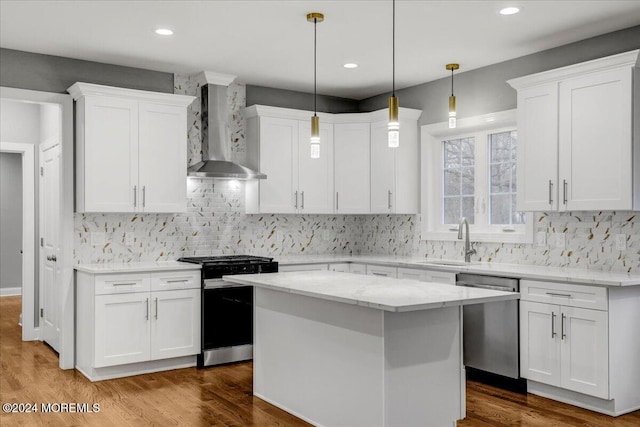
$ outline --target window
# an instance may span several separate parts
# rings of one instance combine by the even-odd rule
[[[461,218],[465,217],[470,225],[473,241],[514,242],[532,242],[533,232],[532,215],[517,211],[516,203],[517,187],[517,131],[515,127],[515,109],[494,114],[459,120],[457,129],[449,129],[447,122],[422,127],[422,238],[433,240],[457,240],[457,231]]]

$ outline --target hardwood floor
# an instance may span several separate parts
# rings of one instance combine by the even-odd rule
[[[0,402],[59,403],[99,403],[99,413],[0,413],[0,426],[28,425],[79,426],[141,426],[145,425],[210,426],[307,426],[308,424],[265,402],[252,396],[252,363],[244,363],[201,370],[191,368],[92,383],[76,371],[63,371],[58,368],[58,360],[52,349],[40,342],[21,342],[21,329],[17,324],[20,308],[20,297],[1,297],[0,302]],[[470,381],[467,388],[467,419],[458,422],[458,427],[516,426],[537,427],[564,426],[599,427],[640,427],[640,411],[617,418],[612,418],[532,395],[520,395]]]

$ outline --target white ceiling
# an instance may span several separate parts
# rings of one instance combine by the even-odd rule
[[[296,1],[56,1],[20,1],[0,0],[0,47],[176,73],[193,73],[205,70],[235,75],[244,83],[309,92],[313,92],[313,25],[306,21],[306,12],[318,11],[325,14],[325,22],[318,25],[318,93],[359,99],[389,91],[391,82],[391,0],[363,1],[334,1],[318,0]],[[396,87],[401,88],[449,76],[444,64],[451,62],[460,62],[462,72],[624,28],[640,24],[640,0],[568,1],[519,0],[445,1],[398,0],[396,4]],[[509,17],[499,15],[497,10],[507,5],[518,5],[522,12]],[[153,30],[159,27],[171,28],[176,33],[169,38],[156,35]],[[341,66],[346,62],[357,62],[360,68],[348,70]]]

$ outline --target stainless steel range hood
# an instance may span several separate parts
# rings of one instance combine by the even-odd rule
[[[202,85],[201,102],[201,126],[203,161],[188,168],[188,176],[204,178],[235,179],[265,179],[267,175],[230,161],[230,139],[228,122],[227,99],[227,86],[212,84]]]

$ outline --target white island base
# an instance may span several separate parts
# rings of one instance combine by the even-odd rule
[[[404,426],[454,426],[457,419],[465,418],[464,369],[462,363],[461,305],[409,312],[395,312],[255,287],[254,390],[255,395],[315,425],[322,426]]]

